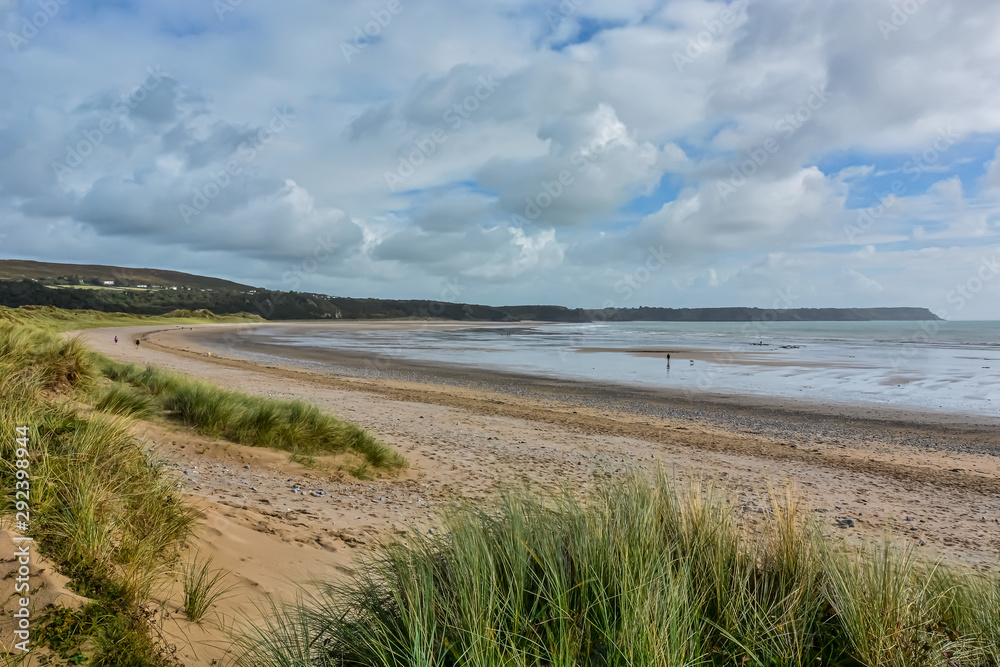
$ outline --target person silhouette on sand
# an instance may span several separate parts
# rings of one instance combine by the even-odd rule
[[[670,367],[670,362],[671,356],[672,355],[668,354],[666,356],[667,365],[667,369],[671,368]]]
[[[138,339],[136,339],[135,342],[136,347],[138,351],[138,349],[140,345],[140,340]]]
[[[115,345],[116,344],[118,343],[118,339],[117,334],[114,338]]]

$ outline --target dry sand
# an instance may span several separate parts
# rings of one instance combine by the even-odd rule
[[[182,621],[175,602],[162,620],[164,633],[184,665],[225,664],[226,639],[222,627],[270,601],[292,600],[301,583],[344,576],[372,544],[412,529],[427,531],[439,526],[439,513],[457,500],[480,502],[511,485],[584,490],[615,476],[664,468],[684,477],[714,478],[752,523],[764,519],[767,488],[791,485],[834,537],[856,542],[890,533],[924,553],[983,567],[995,567],[1000,547],[1000,469],[997,424],[864,408],[771,404],[739,397],[710,397],[700,400],[465,369],[412,365],[373,374],[363,360],[343,354],[325,371],[273,356],[264,364],[250,362],[244,349],[221,354],[199,344],[227,329],[224,324],[182,330],[144,327],[84,331],[83,336],[90,346],[117,360],[154,364],[250,394],[310,401],[364,427],[405,454],[411,468],[395,478],[360,482],[337,470],[338,460],[322,461],[314,470],[290,462],[286,453],[220,443],[183,430],[145,424],[142,435],[159,456],[175,467],[180,485],[205,516],[197,549],[232,572],[233,593],[201,627]],[[855,528],[837,528],[835,518],[854,518]],[[125,342],[142,338],[140,349]],[[406,323],[379,323],[383,326],[414,326]]]

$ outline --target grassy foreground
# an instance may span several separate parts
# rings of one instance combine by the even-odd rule
[[[56,332],[115,326],[131,326],[149,324],[182,325],[189,324],[262,322],[266,321],[259,316],[248,313],[238,313],[231,315],[217,315],[209,311],[176,310],[164,315],[149,316],[115,312],[105,312],[90,310],[70,310],[47,306],[23,306],[16,308],[0,306],[0,323],[6,322],[29,325],[35,328]]]
[[[385,546],[346,584],[321,583],[308,599],[280,611],[243,642],[241,664],[250,667],[363,666],[402,667],[568,667],[583,666],[676,667],[698,665],[921,667],[997,666],[1000,662],[1000,578],[925,562],[888,544],[872,550],[851,551],[825,540],[815,526],[799,517],[790,498],[775,503],[763,526],[742,530],[725,502],[697,487],[678,495],[663,476],[652,482],[636,479],[604,489],[585,504],[568,497],[551,504],[524,494],[508,495],[494,512],[466,506],[450,516],[444,536],[413,536],[405,542]]]
[[[163,468],[148,459],[131,434],[129,419],[101,414],[82,415],[75,403],[97,382],[96,358],[76,340],[65,341],[52,334],[10,324],[0,326],[0,452],[0,487],[3,516],[9,520],[16,508],[16,483],[27,481],[30,527],[27,532],[44,554],[56,562],[61,572],[71,578],[73,590],[91,601],[81,609],[36,610],[33,648],[48,646],[65,659],[95,665],[161,665],[160,650],[151,635],[145,605],[155,585],[195,525],[193,514],[180,500]],[[18,427],[27,428],[28,443],[16,443],[15,434]],[[15,463],[18,459],[30,461],[26,476]],[[19,446],[27,450],[27,459],[16,455]]]
[[[172,473],[148,456],[141,443],[132,436],[133,416],[154,416],[162,410],[203,430],[254,445],[323,451],[354,451],[371,465],[403,465],[399,455],[358,428],[304,404],[261,399],[224,391],[171,373],[116,364],[87,349],[78,339],[66,340],[52,332],[20,324],[0,323],[0,515],[6,528],[12,527],[15,511],[30,512],[28,535],[71,581],[71,589],[88,600],[81,608],[35,609],[31,644],[36,651],[47,646],[55,663],[139,667],[164,667],[175,664],[166,657],[154,623],[157,587],[177,568],[179,556],[195,525],[194,515],[175,489]],[[218,593],[213,573],[193,566],[185,581],[185,608],[190,617],[202,615]],[[28,499],[14,495],[23,489]],[[28,440],[16,440],[24,432]]]

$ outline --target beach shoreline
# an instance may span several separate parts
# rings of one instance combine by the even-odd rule
[[[993,468],[1000,450],[1000,420],[978,415],[922,412],[881,405],[819,403],[800,400],[700,392],[694,395],[663,388],[645,389],[608,383],[561,379],[443,363],[398,359],[374,361],[372,356],[351,351],[268,344],[230,335],[234,332],[268,325],[206,325],[201,327],[137,328],[145,342],[175,358],[210,359],[213,365],[307,380],[342,391],[358,391],[390,399],[550,423],[565,428],[610,436],[623,435],[655,442],[663,438],[664,429],[697,428],[714,435],[756,441],[752,447],[710,445],[782,460],[814,460],[816,454],[832,450],[852,450],[864,454],[867,467],[879,467],[881,461],[896,461],[902,452],[911,457],[912,468],[921,469],[921,460],[944,459],[959,455],[981,458],[985,468],[970,479],[963,468],[932,466],[935,483],[958,487],[969,484],[1000,490],[1000,467]],[[494,323],[396,321],[335,323],[355,328],[424,328],[493,327]],[[282,327],[311,327],[313,323],[291,322],[276,324]],[[907,466],[885,466],[884,473],[898,473]],[[240,341],[240,349],[231,347],[233,340]]]
[[[197,327],[139,327],[81,331],[88,346],[118,361],[155,365],[245,393],[310,402],[358,424],[405,455],[410,467],[399,475],[360,481],[331,466],[304,467],[282,452],[236,445],[175,430],[149,427],[143,435],[177,471],[179,481],[207,518],[200,549],[236,575],[246,599],[221,613],[245,612],[249,600],[291,600],[309,572],[314,577],[344,576],[373,544],[415,531],[439,529],[441,514],[459,502],[486,504],[505,489],[527,486],[538,490],[584,492],[628,474],[650,475],[662,469],[678,480],[709,480],[729,497],[742,521],[751,527],[768,512],[768,495],[788,485],[827,535],[850,544],[872,544],[887,534],[920,553],[982,568],[996,568],[1000,551],[1000,470],[997,427],[967,418],[909,423],[898,411],[844,415],[755,403],[741,406],[739,397],[708,398],[683,406],[677,397],[542,378],[521,378],[435,364],[377,369],[356,355],[303,361],[276,355],[274,350],[222,350],[210,341],[233,331],[231,324]],[[278,581],[266,574],[290,558],[297,563],[294,581]],[[325,492],[319,496],[296,493],[293,485]],[[217,653],[203,646],[193,665]],[[141,345],[113,343],[115,333],[125,341],[140,339]],[[852,528],[840,528],[837,518],[854,519]]]
[[[209,352],[262,365],[280,365],[307,369],[317,373],[373,379],[404,380],[469,388],[486,387],[503,392],[505,387],[514,387],[519,395],[526,392],[561,400],[584,396],[630,397],[637,401],[672,409],[675,416],[693,415],[698,418],[711,418],[713,412],[752,411],[756,414],[770,414],[777,420],[821,417],[870,420],[907,426],[919,425],[942,426],[986,434],[1000,433],[1000,416],[939,410],[933,411],[860,400],[849,402],[702,390],[678,389],[660,386],[647,387],[602,380],[589,380],[436,361],[417,360],[345,349],[303,345],[291,346],[270,342],[264,337],[247,334],[261,328],[281,327],[290,335],[302,335],[317,327],[349,327],[353,329],[422,329],[528,327],[549,323],[515,323],[419,322],[405,320],[386,322],[356,321],[318,324],[297,322],[236,325],[214,325],[183,330],[157,332],[152,341],[178,351],[189,350],[204,354]],[[692,359],[710,362],[719,350],[676,347],[678,363]],[[727,353],[727,363],[758,364],[759,353],[750,351],[743,354],[747,359]],[[667,353],[645,350],[613,350],[624,354],[661,358]],[[578,353],[584,354],[606,351],[602,348],[579,348]],[[621,407],[628,411],[643,410],[627,403]]]

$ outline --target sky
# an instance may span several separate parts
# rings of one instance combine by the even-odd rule
[[[1000,319],[1000,4],[993,0],[841,0],[837,2],[661,0],[380,0],[349,2],[234,0],[0,0],[0,257],[173,269],[277,289],[360,297],[421,298],[491,304],[557,304],[586,308],[656,306],[858,307],[921,306],[949,319]]]

